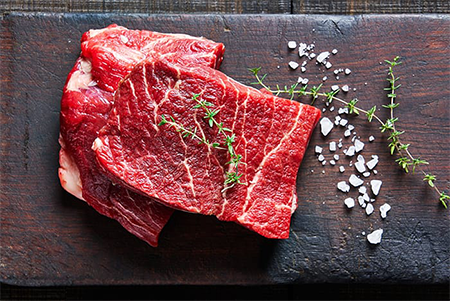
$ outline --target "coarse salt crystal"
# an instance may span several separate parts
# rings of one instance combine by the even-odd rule
[[[328,161],[325,160],[321,162],[323,163],[322,164],[323,166],[327,164],[325,163]]]
[[[351,70],[348,68],[345,69],[345,74],[348,75],[351,73]]]
[[[360,194],[366,194],[367,190],[368,189],[364,186],[361,186],[358,190]]]
[[[333,49],[332,52],[332,54],[337,54],[338,52],[338,50],[337,49]]]
[[[342,85],[342,91],[344,92],[348,92],[349,90],[349,86],[348,85],[344,85],[343,87]]]
[[[318,154],[322,153],[323,148],[317,145],[315,147],[315,153]]]
[[[329,69],[333,66],[332,65],[330,62],[327,62],[325,65],[326,68]]]
[[[328,80],[327,79],[327,76],[325,76],[321,79],[324,81]]]
[[[329,147],[330,152],[332,152],[336,151],[336,142],[332,141],[334,142],[330,142]]]
[[[299,57],[303,57],[303,56],[307,55],[307,45],[304,43],[300,43],[299,45],[299,49],[298,54],[299,52]]]
[[[364,163],[365,161],[364,157],[360,154],[357,156],[357,161],[360,161]]]
[[[358,202],[360,206],[364,208],[365,204],[365,202],[362,196],[358,196]]]
[[[339,169],[339,170],[342,174],[345,170],[345,167],[344,166],[340,166]]]
[[[341,127],[342,126],[346,126],[348,122],[348,120],[346,119],[341,119],[340,122]]]
[[[380,180],[371,180],[371,182],[370,183],[373,194],[376,196],[379,194],[380,189],[382,185],[382,181]]]
[[[294,41],[289,41],[288,44],[288,48],[292,50],[296,48],[297,47],[297,43]]]
[[[333,128],[333,123],[327,117],[323,117],[320,122],[321,128],[321,132],[323,136],[327,136],[331,131]]]
[[[301,67],[301,71],[302,73],[306,72],[306,68],[305,67]]]
[[[346,130],[344,133],[345,138],[346,137],[349,137],[351,135],[351,131],[350,130]]]
[[[350,124],[347,126],[348,130],[352,131],[350,130],[353,130],[355,127],[351,124]]]
[[[365,171],[362,175],[367,178],[368,177],[370,176],[370,172],[368,170],[366,173]]]
[[[355,203],[354,199],[352,198],[348,198],[344,200],[344,202],[347,207],[348,209],[349,207],[349,209],[354,207]]]
[[[340,70],[336,69],[332,72],[336,75],[340,72],[338,71]]]
[[[333,105],[331,108],[330,106],[330,112],[333,112],[335,108],[334,107]]]
[[[341,149],[343,145],[342,142],[339,142],[338,144],[338,148]]]
[[[375,168],[376,165],[377,167],[378,161],[378,156],[374,155],[375,156],[372,156],[373,159],[366,163],[367,167],[371,170]]]
[[[316,59],[317,62],[320,63],[324,63],[325,60],[329,57],[330,53],[327,51],[325,52],[323,52],[318,55]]]
[[[304,85],[306,85],[309,81],[309,79],[305,78],[304,78],[301,83]]]
[[[290,61],[288,65],[289,65],[290,68],[294,70],[298,68],[299,64],[297,62],[291,61]]]
[[[318,156],[318,161],[320,161],[321,162],[325,160],[324,156],[321,154]]]
[[[387,213],[391,208],[392,207],[388,204],[387,203],[383,204],[380,208],[381,217],[384,219],[385,217],[386,219]]]
[[[363,173],[364,173],[366,169],[364,164],[365,163],[361,161],[357,161],[354,165],[358,172]]]
[[[308,61],[306,60],[305,59],[302,63],[302,67],[306,66]]]
[[[356,187],[360,186],[365,182],[356,176],[357,175],[352,174],[349,178],[349,182],[352,186]]]
[[[367,205],[365,209],[367,210],[365,210],[367,215],[371,215],[373,213],[374,209],[373,205],[371,203],[367,204]]]
[[[325,112],[326,110],[325,106],[322,110],[322,112]]]
[[[334,166],[336,163],[334,160],[330,160],[330,165]]]
[[[345,182],[347,181],[340,181],[342,182],[338,182],[337,187],[340,191],[345,192],[349,192],[350,190],[350,186]]]
[[[339,114],[348,114],[348,108],[346,107],[342,108],[339,108],[338,113]]]
[[[354,143],[355,147],[355,151],[358,152],[360,152],[364,147],[364,143],[362,142],[358,139],[356,139]]]
[[[367,240],[372,244],[379,244],[381,242],[382,238],[383,231],[382,229],[378,229],[367,235]]]
[[[373,172],[375,175],[379,172],[377,170],[373,170]]]
[[[334,85],[331,87],[332,91],[334,91],[339,90],[339,86],[338,85]]]
[[[362,197],[365,202],[369,202],[370,200],[370,198],[368,194],[366,193],[365,192],[362,196]]]
[[[355,152],[355,148],[353,145],[349,147],[346,153],[346,156],[350,157],[354,156]]]
[[[309,57],[311,59],[312,59],[317,56],[316,55],[315,53],[311,53]]]
[[[375,138],[374,136],[370,136],[368,140],[370,141],[368,142],[372,142],[376,139]]]
[[[337,162],[339,159],[339,155],[337,154],[336,155],[335,153],[334,158]]]

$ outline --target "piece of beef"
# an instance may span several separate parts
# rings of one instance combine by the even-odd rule
[[[320,117],[320,111],[313,107],[273,96],[236,82],[219,71],[206,67],[188,67],[176,66],[164,60],[140,63],[121,84],[115,96],[115,103],[107,123],[92,146],[100,163],[113,179],[140,193],[144,193],[168,206],[185,211],[217,216],[220,220],[235,221],[269,238],[288,238],[290,219],[297,205],[296,192],[296,175],[312,132]],[[173,117],[176,122],[192,130],[197,128],[197,135],[213,142],[222,142],[222,136],[218,134],[216,125],[212,129],[204,118],[204,111],[194,108],[196,102],[192,100],[193,94],[201,94],[200,99],[212,103],[220,112],[214,117],[236,135],[234,146],[236,153],[243,156],[239,169],[242,174],[241,181],[247,185],[238,185],[224,190],[225,171],[232,171],[232,166],[226,164],[229,158],[226,150],[199,143],[197,139],[183,138],[181,133],[166,125],[158,126],[162,115]]]
[[[113,103],[113,93],[120,76],[126,76],[140,59],[151,60],[159,55],[166,56],[175,63],[200,64],[217,67],[221,60],[223,52],[223,45],[203,39],[181,35],[170,35],[158,34],[146,31],[134,31],[113,25],[105,29],[90,31],[83,36],[82,53],[68,77],[61,102],[60,161],[59,175],[62,186],[70,193],[85,201],[100,213],[120,222],[127,230],[151,245],[156,247],[159,234],[174,210],[155,202],[151,199],[132,192],[119,185],[113,185],[102,171],[91,148],[100,128],[105,124]],[[172,44],[165,50],[157,45],[167,44],[171,38]],[[139,58],[131,55],[133,49],[140,53]],[[93,66],[91,60],[95,60],[97,67]],[[185,48],[195,49],[186,53]],[[124,37],[130,41],[123,43]],[[150,45],[158,46],[154,50]],[[148,38],[154,34],[154,39]],[[108,72],[112,77],[108,78]]]

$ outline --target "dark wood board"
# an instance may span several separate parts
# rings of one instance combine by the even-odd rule
[[[372,282],[389,283],[446,283],[450,280],[449,257],[449,212],[440,206],[434,193],[427,187],[419,175],[406,175],[398,169],[387,149],[386,136],[378,133],[377,124],[369,124],[362,118],[349,118],[364,142],[371,133],[376,137],[375,142],[366,145],[363,155],[379,154],[378,178],[384,181],[380,195],[375,203],[376,213],[368,217],[359,206],[350,211],[343,206],[344,195],[335,189],[336,182],[348,178],[352,170],[345,159],[347,171],[340,175],[336,166],[320,166],[313,152],[313,146],[328,144],[316,129],[299,172],[298,185],[299,208],[293,217],[290,239],[281,241],[265,239],[235,224],[219,222],[215,218],[177,212],[162,233],[159,248],[153,248],[123,230],[116,222],[101,216],[85,204],[64,192],[59,184],[57,175],[58,161],[59,103],[65,79],[79,53],[79,39],[84,31],[105,26],[113,22],[132,28],[201,35],[226,44],[226,50],[222,71],[247,85],[254,80],[246,68],[260,66],[269,74],[268,83],[290,83],[302,74],[287,67],[287,63],[299,56],[287,50],[286,44],[289,39],[315,43],[317,51],[339,49],[338,54],[331,59],[335,67],[350,67],[352,74],[339,80],[340,84],[347,83],[358,90],[349,92],[347,98],[357,96],[364,107],[386,103],[386,66],[379,63],[396,55],[402,56],[404,63],[397,69],[403,86],[398,92],[400,125],[406,140],[412,143],[411,150],[430,162],[429,170],[438,177],[438,186],[449,188],[450,128],[449,122],[450,68],[449,17],[436,15],[420,16],[346,16],[177,15],[7,14],[2,19],[0,64],[1,84],[1,207],[0,270],[2,282],[20,285],[163,284],[243,284]],[[385,232],[379,246],[369,245],[361,233],[382,227]],[[306,74],[313,84],[319,84],[324,73],[311,63]],[[393,207],[386,220],[380,220],[378,207],[388,201]],[[335,129],[329,136],[334,141],[343,136],[343,130]],[[380,117],[387,118],[387,111],[379,110]],[[333,118],[337,112],[326,112],[325,116]],[[335,82],[332,75],[326,87]]]

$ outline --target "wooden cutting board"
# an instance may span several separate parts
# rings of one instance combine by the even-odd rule
[[[379,133],[378,124],[366,122],[364,117],[347,117],[366,146],[362,153],[368,160],[373,154],[379,155],[378,174],[367,179],[380,179],[384,182],[373,213],[370,217],[357,205],[350,211],[342,203],[347,196],[336,189],[336,183],[356,172],[341,151],[352,143],[344,135],[343,128],[336,127],[326,139],[316,129],[298,174],[298,191],[299,207],[293,217],[290,238],[286,240],[268,240],[233,223],[221,222],[212,217],[176,212],[162,233],[159,247],[154,249],[127,232],[116,222],[100,215],[87,205],[66,193],[60,186],[57,175],[60,98],[66,77],[80,52],[79,40],[83,32],[115,23],[131,28],[202,36],[226,44],[226,52],[222,72],[248,85],[254,80],[246,68],[261,66],[264,73],[269,73],[267,84],[291,84],[300,76],[309,78],[310,84],[318,85],[326,74],[325,90],[329,91],[332,84],[349,85],[351,89],[344,98],[357,97],[364,108],[386,104],[386,64],[380,63],[399,54],[404,63],[396,69],[402,85],[398,92],[398,128],[407,132],[403,135],[412,152],[431,162],[428,170],[439,178],[438,185],[445,190],[449,188],[450,128],[450,67],[450,16],[427,15],[385,16],[224,15],[159,15],[7,14],[2,17],[0,65],[1,84],[1,234],[0,272],[3,283],[26,285],[155,284],[241,284],[338,282],[445,283],[449,281],[449,212],[439,204],[437,195],[425,185],[420,175],[405,175],[396,165],[387,148],[386,135]],[[316,44],[316,52],[338,50],[330,59],[334,66],[328,70],[309,61],[306,73],[290,70],[287,65],[290,60],[302,62],[296,53],[286,49],[289,40]],[[323,146],[326,161],[333,155],[327,149],[328,142],[343,138],[344,148],[337,150],[341,157],[336,166],[321,165],[314,154],[314,145]],[[364,234],[379,228],[385,230],[380,246],[369,245]],[[337,68],[350,68],[352,73],[337,80],[331,71]],[[393,207],[386,219],[380,219],[379,206],[387,202]],[[327,111],[323,114],[334,121],[338,104],[334,112]],[[386,109],[376,112],[384,119],[389,117]],[[370,135],[376,136],[373,144],[366,141]],[[337,171],[341,164],[347,169],[343,174]],[[323,109],[323,101],[317,101],[315,105]],[[357,197],[357,191],[351,191],[348,196]]]

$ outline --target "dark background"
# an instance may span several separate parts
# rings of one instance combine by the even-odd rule
[[[279,299],[389,299],[393,300],[400,299],[437,299],[448,300],[450,287],[446,285],[414,285],[406,283],[398,285],[385,285],[378,283],[372,284],[330,284],[263,286],[124,286],[102,287],[22,287],[0,284],[0,300],[49,300],[72,299],[102,299],[106,300],[117,299]],[[348,1],[342,0],[335,1],[317,0],[304,1],[298,0],[257,1],[219,0],[170,1],[158,0],[154,1],[92,0],[85,1],[67,0],[0,0],[0,10],[2,14],[13,11],[32,12],[84,12],[145,13],[212,13],[247,14],[253,13],[288,14],[360,14],[381,13],[385,14],[404,13],[450,13],[450,2],[446,0],[431,1],[417,0],[407,1],[403,0],[375,1],[352,0]]]

